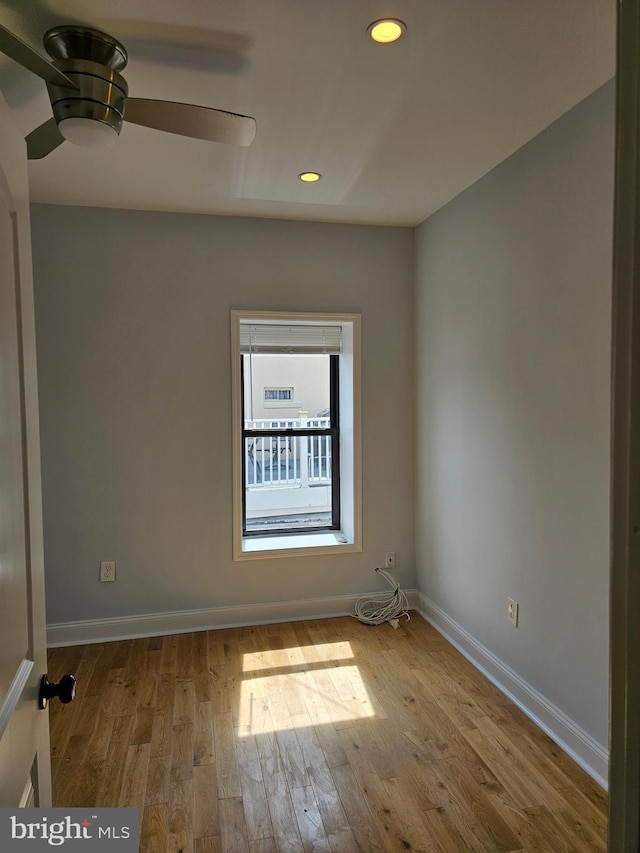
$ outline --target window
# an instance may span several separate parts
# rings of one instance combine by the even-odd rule
[[[232,311],[234,450],[234,559],[242,559],[317,551],[325,554],[327,549],[360,550],[359,379],[359,316]]]
[[[293,388],[264,388],[264,401],[293,401]]]

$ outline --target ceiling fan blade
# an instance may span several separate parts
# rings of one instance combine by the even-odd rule
[[[4,27],[0,25],[0,52],[12,59],[47,82],[60,86],[66,86],[77,90],[78,86],[46,59],[19,38]]]
[[[125,103],[125,119],[135,124],[189,137],[222,143],[249,146],[255,137],[256,123],[254,118],[220,110],[199,106],[167,101],[144,99],[128,98]]]
[[[64,138],[58,129],[55,118],[51,118],[33,131],[26,137],[27,149],[27,156],[29,160],[41,159],[57,148],[64,140]]]

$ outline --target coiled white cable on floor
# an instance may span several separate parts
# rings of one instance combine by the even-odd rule
[[[382,575],[393,588],[393,592],[389,594],[383,593],[373,596],[363,597],[356,602],[354,615],[361,622],[371,625],[379,625],[387,621],[391,623],[393,627],[397,629],[400,617],[405,617],[410,620],[408,600],[405,594],[400,588],[395,574],[376,567],[375,571]]]

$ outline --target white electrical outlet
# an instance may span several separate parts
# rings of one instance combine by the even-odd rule
[[[396,566],[396,551],[390,551],[386,552],[385,561],[385,568],[394,570]]]
[[[100,582],[116,582],[116,564],[115,559],[111,561],[100,561]]]
[[[514,627],[518,627],[519,606],[517,602],[510,598],[508,598],[507,615],[509,620]]]

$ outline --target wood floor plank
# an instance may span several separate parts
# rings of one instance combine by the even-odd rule
[[[73,726],[73,735],[76,736],[86,735],[91,736],[95,730],[100,712],[101,701],[99,696],[83,696],[76,699],[76,711]]]
[[[551,809],[562,808],[563,800],[561,796],[551,783],[547,777],[536,771],[535,767],[527,757],[521,746],[523,739],[516,740],[509,733],[502,729],[492,720],[485,716],[476,720],[477,729],[485,734],[486,738],[491,740],[504,757],[506,763],[517,769],[522,781],[534,795],[534,803],[546,806]]]
[[[155,715],[154,708],[150,706],[145,706],[137,709],[134,716],[133,727],[130,743],[135,744],[150,744],[152,739],[153,725]]]
[[[302,841],[302,849],[307,853],[331,853],[331,848],[325,832],[314,790],[311,785],[303,788],[294,788],[291,792],[293,807]]]
[[[176,674],[178,666],[178,647],[179,635],[168,635],[163,638],[161,661],[161,667],[160,672],[163,674]]]
[[[214,715],[215,750],[216,762],[218,769],[218,799],[233,798],[241,798],[242,793],[236,755],[233,722],[231,713]]]
[[[562,765],[555,761],[544,751],[540,749],[539,745],[531,736],[527,730],[513,720],[509,714],[502,712],[491,718],[498,727],[511,742],[517,744],[518,749],[538,775],[546,780],[556,791],[560,791],[568,786],[571,787],[572,783],[568,776],[564,773]]]
[[[470,847],[459,832],[455,822],[455,816],[451,815],[444,806],[424,812],[423,819],[426,829],[428,841],[425,849],[436,851],[440,853],[466,853],[470,850],[476,850],[480,853],[482,847]]]
[[[108,756],[105,762],[100,786],[96,798],[95,805],[101,807],[117,807],[119,803],[119,796],[123,778],[133,720],[131,716],[117,717],[114,721],[112,733],[108,749]]]
[[[555,818],[559,824],[572,840],[579,851],[593,851],[597,853],[606,853],[607,847],[603,833],[597,830],[581,815],[569,809],[564,809],[553,813]]]
[[[215,837],[200,838],[196,838],[195,841],[194,853],[225,853],[220,836],[213,836]]]
[[[87,742],[87,736],[79,735],[69,739],[69,756],[58,760],[60,762],[55,777],[55,784],[53,790],[53,805],[57,807],[89,807],[94,806],[101,782],[105,763],[103,759],[96,759],[86,755],[85,750]],[[84,756],[83,760],[72,760],[71,756]]]
[[[331,770],[335,786],[355,840],[362,850],[373,852],[386,850],[386,846],[373,817],[372,808],[375,812],[375,805],[370,806],[365,795],[365,791],[359,785],[350,766],[342,765]]]
[[[193,778],[172,778],[168,820],[168,850],[172,853],[184,853],[193,849],[194,839],[194,809]]]
[[[237,734],[235,744],[245,816],[249,840],[253,841],[258,839],[271,837],[273,832],[262,772],[262,768],[256,740],[254,736]]]
[[[219,806],[220,810],[220,819],[222,850],[237,853],[249,853],[249,846],[247,829],[244,814],[242,797],[231,797],[220,800]]]
[[[215,762],[214,706],[212,702],[199,702],[195,705],[194,720],[194,730],[193,761],[194,765],[203,765]]]
[[[305,766],[303,754],[297,737],[294,728],[290,730],[281,730],[276,733],[276,737],[282,764],[289,788],[306,787],[309,783],[309,778]]]
[[[300,853],[303,849],[303,844],[299,831],[290,791],[286,789],[283,794],[269,798],[268,802],[272,826],[277,848],[282,853]]]
[[[95,727],[86,745],[86,750],[85,757],[94,760],[106,760],[116,718],[107,716],[101,711],[97,714]]]
[[[602,839],[606,837],[607,831],[607,827],[606,810],[596,805],[580,788],[573,786],[568,786],[560,791],[563,798],[571,809],[573,813],[579,816],[580,820],[587,822],[592,828],[596,836]]]
[[[310,776],[319,812],[331,850],[335,853],[352,853],[361,849],[356,841],[335,786],[330,770],[328,775],[311,773]]]
[[[209,667],[211,668],[224,665],[225,661],[222,637],[223,637],[222,631],[218,630],[210,630],[206,632],[207,651]]]
[[[589,827],[578,821],[570,819],[566,814],[553,812],[544,806],[538,806],[524,810],[531,823],[542,836],[555,839],[556,849],[560,851],[578,851],[586,853],[590,851],[606,851],[606,845],[602,847],[602,840],[598,841],[593,836]]]
[[[193,754],[194,732],[192,723],[173,726],[172,739],[171,764],[171,772],[172,780],[177,778],[186,779],[193,777]]]
[[[534,806],[539,803],[537,786],[530,784],[531,778],[527,767],[509,750],[505,749],[494,741],[492,735],[478,728],[465,730],[464,735],[474,750],[489,767],[517,808],[522,809]]]
[[[177,668],[176,672],[179,679],[185,679],[192,680],[194,673],[194,633],[183,633],[178,636],[177,650],[176,657]]]
[[[193,724],[195,697],[195,690],[192,677],[187,679],[177,679],[175,682],[175,696],[173,718],[173,725],[178,725]]]
[[[374,773],[380,778],[391,778],[400,776],[403,772],[402,753],[396,744],[402,744],[395,731],[395,744],[392,737],[392,733],[386,725],[379,725],[374,728],[364,721],[358,726],[339,731],[338,735],[350,765],[359,776],[363,776],[369,772]]]
[[[250,842],[249,849],[250,853],[278,853],[278,850],[274,838],[266,838],[264,839],[260,839]]]
[[[216,768],[215,764],[194,765],[193,785],[194,789],[194,825],[193,832],[194,838],[213,836],[218,836],[220,832],[217,795],[218,783]]]
[[[606,813],[607,809],[607,792],[601,788],[596,781],[589,776],[563,751],[551,739],[546,733],[539,728],[515,705],[510,703],[502,707],[503,713],[511,717],[525,734],[535,743],[538,750],[546,756],[564,775],[568,780],[571,787],[581,791],[588,800],[600,811]]]
[[[494,806],[478,787],[459,759],[454,758],[438,761],[431,765],[431,771],[446,798],[445,808],[454,819],[456,827],[461,836],[473,847],[504,853],[521,849],[520,841]]]
[[[145,796],[145,805],[157,805],[169,802],[171,774],[171,755],[164,756],[150,756]]]
[[[55,715],[50,715],[50,753],[52,758],[59,758],[64,756],[67,749],[70,737],[74,734],[75,728],[75,722],[78,710],[78,703],[76,702],[63,706],[59,703]]]
[[[155,669],[159,660],[159,656],[155,656],[156,663],[153,664],[148,652],[145,652],[145,662],[140,672],[137,676],[133,674],[139,683],[136,700],[136,710],[153,708],[156,703],[159,670]],[[150,671],[149,667],[153,667]]]
[[[210,698],[213,704],[215,713],[226,713],[232,711],[231,703],[226,676],[225,665],[210,665],[209,670]]]
[[[213,684],[214,680],[208,666],[208,660],[203,656],[196,664],[196,668],[194,673],[193,680],[195,695],[195,702],[199,703],[211,701],[213,694]]]
[[[127,751],[121,787],[118,796],[118,807],[138,807],[140,815],[140,822],[142,820],[146,794],[147,778],[149,765],[150,747],[149,743],[130,745]]]
[[[518,838],[522,848],[527,853],[558,853],[562,850],[561,841],[555,836],[545,837],[534,825],[531,819],[524,810],[511,809],[504,814],[512,829]],[[580,853],[576,849],[575,853]]]
[[[53,791],[54,796],[58,794],[58,790],[56,787],[56,780],[59,772],[64,762],[64,758],[51,758],[51,772]]]
[[[430,658],[419,668],[413,670],[414,675],[428,690],[433,696],[436,701],[454,723],[458,729],[462,730],[475,727],[476,718],[486,716],[484,711],[464,689],[451,678],[444,678],[431,664]]]
[[[270,798],[285,794],[287,787],[283,764],[280,755],[276,731],[268,731],[256,736],[256,743],[259,757],[266,796]]]
[[[171,754],[172,746],[173,723],[175,696],[175,679],[173,675],[161,672],[158,679],[158,684],[156,702],[154,709],[154,716],[152,724],[151,749],[151,754],[155,756]]]
[[[106,677],[103,682],[103,690],[100,695],[101,701],[101,707],[103,711],[115,717],[130,716],[132,711],[128,714],[124,713],[125,695],[125,669],[122,667],[112,667],[106,673]]]
[[[504,707],[510,705],[510,700],[493,685],[456,649],[451,646],[444,645],[430,651],[428,659],[430,667],[442,678],[448,678],[450,673],[455,673],[456,681],[481,709],[487,715],[494,716],[503,711]]]
[[[208,631],[50,650],[48,669],[55,680],[70,670],[83,676],[73,705],[50,704],[54,804],[61,807],[138,806],[141,816],[142,853],[303,853],[308,850],[338,853],[405,851],[525,853],[606,852],[607,794],[416,613],[395,631],[389,624],[371,628],[350,617]]]
[[[165,803],[148,805],[144,808],[142,821],[140,827],[140,853],[156,853],[168,850],[168,805]]]

